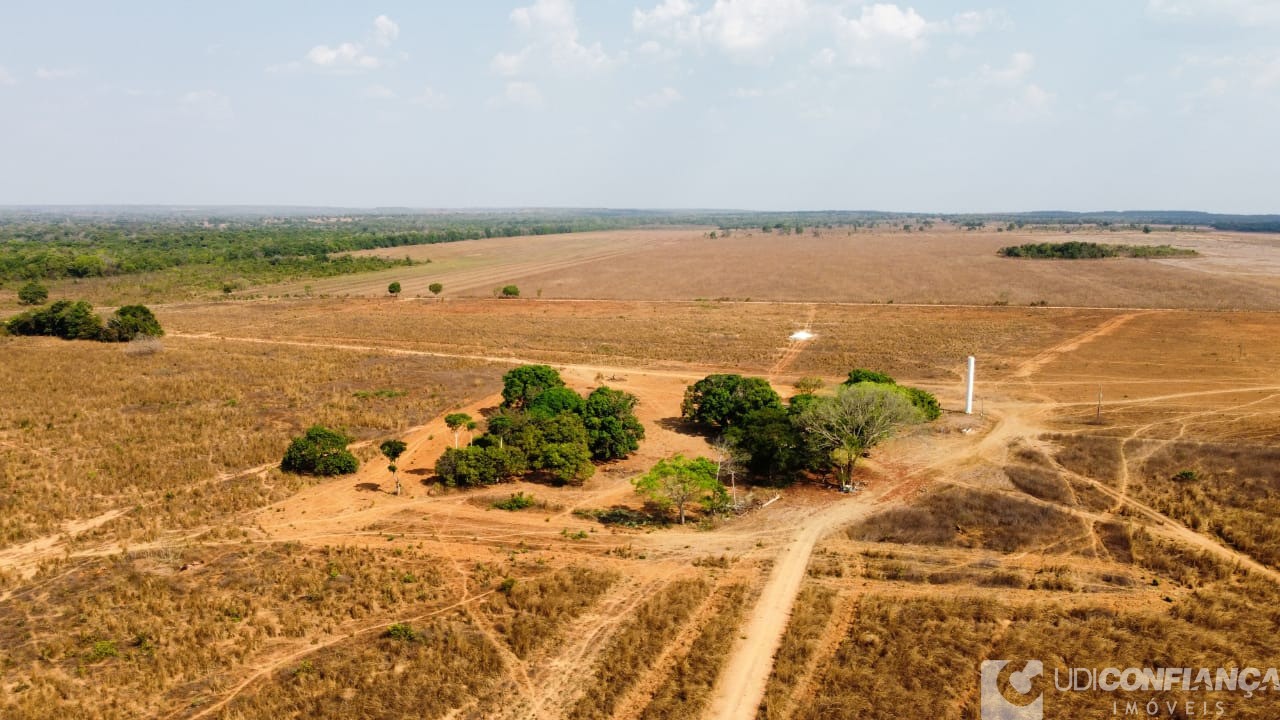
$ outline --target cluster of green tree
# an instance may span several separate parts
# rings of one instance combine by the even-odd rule
[[[809,472],[837,477],[842,487],[849,486],[856,461],[864,452],[890,436],[901,425],[935,419],[941,414],[936,398],[926,391],[899,385],[886,375],[858,369],[830,397],[801,393],[785,404],[764,379],[721,374],[706,377],[687,389],[682,409],[684,418],[722,437],[727,454],[756,478],[775,484],[785,484]]]
[[[346,448],[354,439],[336,430],[317,425],[311,427],[301,436],[294,438],[288,448],[281,463],[281,469],[287,472],[321,476],[343,475],[353,473],[358,469],[359,463],[355,456]]]
[[[59,300],[46,307],[25,312],[8,320],[4,325],[5,330],[11,335],[52,336],[70,340],[93,340],[105,342],[128,342],[140,336],[159,337],[165,333],[151,310],[144,305],[129,305],[118,308],[105,323],[88,302],[82,301]]]
[[[625,457],[636,450],[645,433],[634,413],[636,397],[602,385],[585,398],[567,387],[555,369],[544,365],[525,365],[509,371],[503,378],[503,401],[500,411],[488,420],[487,431],[464,447],[457,447],[459,429],[475,427],[469,416],[454,414],[445,419],[455,434],[455,447],[445,451],[436,466],[436,473],[446,485],[462,487],[493,484],[528,474],[562,483],[580,483],[594,474],[594,462],[604,462]]]
[[[1117,244],[1103,244],[1091,242],[1068,241],[1055,243],[1035,243],[1003,247],[997,253],[1005,257],[1043,259],[1093,259],[1119,257],[1139,258],[1193,256],[1199,254],[1194,250],[1165,245],[1148,246]]]

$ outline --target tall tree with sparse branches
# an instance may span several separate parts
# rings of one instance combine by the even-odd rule
[[[836,474],[843,490],[852,487],[852,474],[858,458],[867,450],[892,436],[899,426],[921,421],[920,413],[905,396],[890,386],[868,383],[861,384],[841,387],[834,396],[820,398],[812,402],[798,417],[799,424],[808,435],[812,444],[825,454],[829,466]]]

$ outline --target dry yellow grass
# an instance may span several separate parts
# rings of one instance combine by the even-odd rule
[[[0,490],[7,502],[0,520],[0,547],[58,531],[65,521],[95,517],[119,508],[130,511],[101,530],[119,537],[146,537],[164,529],[202,525],[232,513],[257,508],[288,495],[299,486],[300,479],[283,475],[235,477],[238,471],[279,460],[291,436],[314,422],[344,428],[360,439],[388,436],[425,421],[492,386],[501,369],[462,360],[422,358],[407,359],[322,349],[280,348],[230,342],[193,343],[170,339],[161,353],[131,357],[119,346],[38,338],[0,338],[0,385],[25,389],[21,402],[0,403]],[[403,393],[392,397],[357,397],[357,392],[385,390]]]

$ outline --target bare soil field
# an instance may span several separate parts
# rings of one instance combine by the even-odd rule
[[[1275,449],[1280,436],[1280,324],[1271,313],[1034,307],[926,307],[799,302],[553,300],[549,283],[542,300],[298,298],[180,304],[156,308],[168,332],[163,352],[135,357],[116,346],[26,338],[0,338],[0,378],[8,388],[38,388],[0,409],[0,522],[0,716],[135,718],[423,717],[428,718],[897,718],[909,707],[938,718],[979,718],[977,663],[991,657],[1041,658],[1047,666],[1280,664],[1275,605],[1280,596]],[[717,522],[640,529],[600,523],[593,511],[642,508],[629,480],[671,454],[710,455],[708,441],[677,422],[685,386],[713,371],[767,376],[784,395],[797,377],[815,375],[836,383],[854,366],[873,367],[938,393],[945,415],[894,438],[858,464],[859,492],[845,496],[819,484],[738,489],[769,505]],[[601,467],[582,487],[516,483],[468,492],[432,484],[434,462],[453,441],[442,414],[460,409],[479,417],[498,403],[502,371],[529,361],[552,363],[576,391],[607,385],[635,393],[646,438],[636,455]],[[357,437],[358,473],[324,481],[303,480],[275,469],[289,436],[315,421],[344,427]],[[1047,698],[1061,718],[1111,712],[1107,698],[1083,693]],[[390,474],[370,444],[394,436],[408,443],[398,467],[407,492],[393,496]],[[1232,717],[1276,718],[1276,698],[1210,697],[1228,702]],[[969,353],[979,356],[978,413],[962,414],[962,366]],[[875,242],[978,242],[973,234],[885,234]],[[1262,296],[1269,282],[1223,271],[1216,281]],[[1109,272],[1077,264],[1057,284],[1104,282]],[[1114,266],[1177,275],[1202,259]],[[535,506],[512,513],[492,506],[516,491],[535,497]],[[1136,305],[1198,305],[1198,296],[1155,295]],[[835,242],[826,235],[742,240]],[[668,252],[684,251],[683,231],[670,231]],[[645,269],[663,283],[659,249]],[[810,342],[787,339],[800,328],[816,333]]]
[[[682,230],[638,230],[524,238],[502,238],[366,252],[387,257],[430,259],[430,264],[378,273],[258,288],[252,292],[274,295],[380,296],[392,280],[401,282],[406,297],[430,297],[427,284],[441,282],[447,296],[484,296],[509,283],[519,286],[524,295],[547,298],[677,300],[729,298],[777,301],[943,304],[1044,303],[1057,306],[1280,310],[1280,237],[1262,234],[1077,230],[1069,233],[1046,230],[999,232],[940,227],[929,231],[822,229],[799,235],[740,230],[712,239],[709,228]],[[995,252],[1005,245],[1070,241],[1137,245],[1167,244],[1196,250],[1201,257],[1168,259],[1042,260],[1001,258]]]

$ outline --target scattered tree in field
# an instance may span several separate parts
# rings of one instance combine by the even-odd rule
[[[564,382],[552,367],[545,365],[525,365],[514,369],[506,373],[503,378],[503,407],[518,409],[526,408],[548,389],[564,386]]]
[[[721,497],[725,495],[724,486],[716,478],[716,464],[705,458],[688,459],[680,454],[671,458],[659,461],[648,473],[633,480],[633,484],[637,491],[661,507],[676,509],[680,524],[685,523],[687,506],[696,502],[715,504],[717,495]]]
[[[744,466],[751,474],[772,484],[787,484],[811,466],[811,452],[804,431],[796,422],[796,412],[780,408],[762,408],[747,415],[739,424],[732,427],[726,432],[725,438],[733,447]]]
[[[394,281],[389,284],[388,289],[388,293],[394,297],[398,297],[402,290],[401,284],[397,281]]]
[[[634,409],[638,401],[634,395],[605,386],[601,386],[593,391],[586,399],[582,412],[592,457],[599,462],[623,458],[637,450],[641,439],[645,437],[645,431],[635,414]]]
[[[443,284],[437,282],[429,284],[428,289],[433,295],[438,297],[444,288]]]
[[[445,422],[448,428],[454,433],[454,449],[459,448],[460,433],[462,429],[475,426],[472,417],[466,413],[451,413],[445,416]]]
[[[398,468],[396,463],[399,457],[404,453],[407,448],[406,443],[397,439],[389,439],[380,444],[380,451],[389,460],[388,470],[392,473],[395,487],[394,494],[398,496],[401,494],[401,483],[397,473]]]
[[[527,466],[522,455],[515,449],[496,446],[472,445],[461,448],[448,448],[437,462],[435,468],[436,473],[447,487],[469,487],[490,485],[505,481],[526,471]]]
[[[281,465],[283,471],[322,476],[339,475],[353,473],[358,467],[358,461],[346,447],[353,439],[339,432],[318,425],[310,427],[303,436],[294,438],[286,452]]]
[[[904,395],[892,386],[873,383],[860,383],[841,387],[833,397],[818,398],[798,415],[798,424],[804,430],[813,446],[824,453],[826,463],[837,475],[843,490],[852,486],[852,473],[857,460],[863,453],[891,436],[899,426],[920,421],[921,414]]]
[[[108,320],[102,336],[103,341],[120,342],[128,342],[140,336],[153,337],[163,337],[164,332],[151,310],[145,306],[139,305],[129,305],[118,308]]]
[[[508,285],[501,288],[501,296],[505,298],[518,298],[520,294],[519,288],[514,285]]]
[[[734,374],[717,374],[708,376],[687,388],[682,405],[682,413],[685,418],[696,423],[713,428],[726,428],[738,423],[749,413],[764,408],[781,408],[781,399],[765,379],[749,378]]]
[[[18,291],[18,295],[19,303],[23,305],[40,305],[46,302],[48,298],[48,291],[45,286],[35,281],[30,281],[21,287]]]
[[[816,377],[804,377],[795,381],[793,386],[800,394],[812,394],[825,386],[825,382],[822,378]]]

